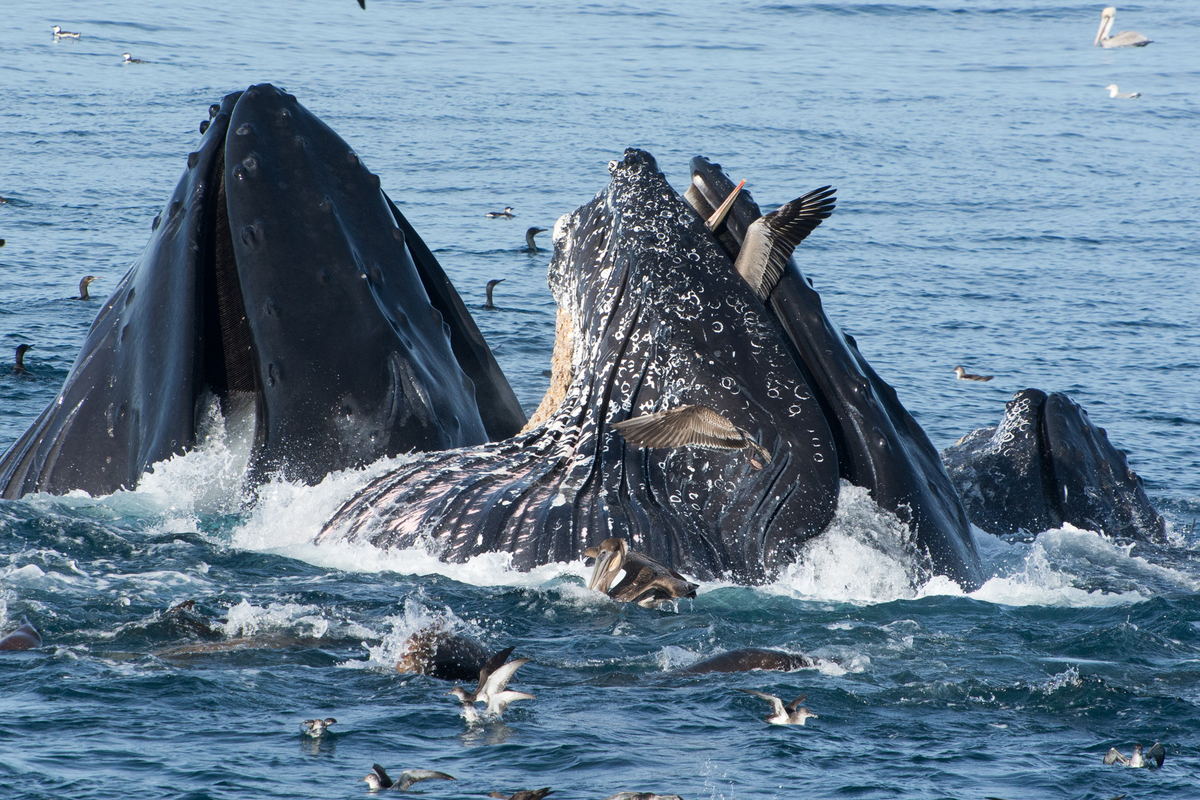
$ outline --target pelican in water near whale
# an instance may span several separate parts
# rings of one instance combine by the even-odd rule
[[[755,440],[749,432],[729,421],[717,411],[702,405],[685,405],[674,409],[650,413],[611,424],[627,442],[637,446],[651,448],[671,448],[685,446],[694,446],[717,450],[751,450],[750,464],[756,469],[762,469],[763,464],[771,461],[770,452]],[[761,463],[753,457],[755,453],[763,459]]]
[[[663,601],[683,597],[695,597],[697,585],[688,581],[677,572],[643,555],[629,551],[627,544],[624,539],[614,537],[603,541],[599,546],[586,548],[583,553],[586,558],[593,558],[597,561],[587,588],[603,592],[613,599],[622,602],[633,602],[648,608],[656,606]],[[625,575],[615,587],[611,585],[623,569]]]
[[[1125,93],[1119,91],[1117,84],[1110,84],[1104,88],[1110,93],[1110,99],[1133,99],[1141,96],[1140,92]]]
[[[782,725],[793,724],[804,725],[808,717],[814,718],[818,716],[807,708],[800,705],[806,699],[806,695],[802,695],[785,706],[779,697],[754,690],[744,689],[738,690],[766,700],[772,705],[772,713],[766,717],[765,721],[771,724]]]
[[[1116,8],[1111,6],[1103,9],[1101,23],[1093,46],[1099,46],[1105,48],[1130,47],[1142,47],[1153,42],[1145,36],[1135,31],[1123,31],[1114,36],[1108,35],[1114,23]]]

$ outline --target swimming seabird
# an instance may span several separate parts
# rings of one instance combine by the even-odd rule
[[[79,39],[81,33],[62,30],[60,26],[56,25],[52,27],[52,29],[55,39],[68,38]]]
[[[964,367],[960,366],[956,366],[954,369],[958,379],[963,380],[982,382],[990,381],[995,377],[990,375],[985,376],[976,374],[966,373]]]
[[[302,727],[307,735],[316,738],[320,737],[326,733],[329,727],[338,721],[333,717],[322,719],[311,719],[302,721]]]
[[[534,238],[538,233],[547,231],[548,229],[538,227],[529,227],[526,232],[525,237],[529,252],[535,252],[539,250],[535,242]]]
[[[669,448],[692,446],[718,450],[752,450],[749,460],[752,467],[759,469],[772,460],[769,451],[756,441],[748,431],[732,423],[718,412],[704,405],[684,405],[674,409],[656,412],[626,419],[611,425],[629,444],[649,448]],[[762,464],[754,458],[755,453],[762,458]]]
[[[32,345],[26,344],[21,344],[17,346],[15,353],[15,363],[12,372],[13,375],[24,375],[28,373],[24,363],[24,357],[26,352],[30,349],[32,349]]]
[[[82,278],[79,285],[79,294],[77,299],[86,301],[92,299],[89,293],[89,285],[98,279],[98,277],[89,275]]]
[[[1125,93],[1119,92],[1117,84],[1110,84],[1104,88],[1109,91],[1110,99],[1129,99],[1136,98],[1141,96],[1140,92]]]
[[[495,286],[507,279],[493,279],[488,282],[486,286],[486,301],[483,308],[491,310],[495,308],[493,301],[493,291]]]
[[[464,715],[472,722],[479,717],[473,706],[477,703],[486,703],[485,713],[490,716],[500,716],[510,703],[519,700],[534,700],[534,696],[526,693],[507,689],[507,684],[517,669],[531,660],[525,657],[507,663],[507,660],[515,648],[510,647],[498,652],[480,671],[478,684],[474,692],[469,692],[462,687],[456,687],[446,694],[457,697],[463,706]]]
[[[1134,31],[1123,31],[1109,38],[1108,34],[1114,23],[1116,8],[1111,6],[1103,9],[1100,27],[1093,45],[1106,48],[1127,47],[1141,47],[1153,42],[1143,35]]]
[[[661,795],[649,792],[644,792],[622,791],[605,798],[604,800],[683,800],[679,795]]]
[[[1143,746],[1139,744],[1135,745],[1132,755],[1128,758],[1121,754],[1115,747],[1110,749],[1102,760],[1106,766],[1117,762],[1123,766],[1138,768],[1160,768],[1165,760],[1165,749],[1161,743],[1156,743],[1148,750],[1143,753]]]
[[[624,539],[614,537],[605,540],[599,546],[586,548],[582,554],[587,558],[593,558],[597,561],[587,588],[599,591],[620,602],[635,602],[644,607],[654,607],[663,601],[683,597],[695,597],[697,585],[690,582],[677,572],[643,555],[629,551],[628,546]],[[615,587],[611,585],[622,569],[625,575]]]
[[[122,54],[124,59],[123,63],[128,64],[136,64],[149,63],[141,59],[132,58],[130,53],[127,52]]]
[[[533,790],[519,790],[510,795],[506,795],[498,791],[489,792],[488,797],[503,800],[540,800],[554,791],[549,787],[542,787],[544,788]]]
[[[367,782],[370,790],[375,791],[382,789],[397,789],[405,791],[414,784],[421,781],[430,779],[457,780],[454,777],[442,772],[427,770],[407,770],[401,773],[399,781],[393,781],[387,774],[384,768],[378,764],[374,764],[370,773],[359,780]]]
[[[779,697],[758,691],[746,689],[738,689],[744,692],[768,701],[772,707],[772,713],[766,717],[765,721],[771,724],[782,725],[793,724],[804,725],[807,718],[819,716],[800,704],[806,699],[806,695],[802,695],[785,706]]]
[[[762,300],[766,300],[777,283],[787,262],[795,248],[825,219],[829,218],[835,207],[835,190],[829,186],[824,186],[790,202],[754,221],[748,228],[735,264],[736,270]]]
[[[486,213],[486,217],[491,219],[504,218],[510,219],[514,217],[514,208],[510,206],[506,206],[503,211],[497,212],[494,211]]]

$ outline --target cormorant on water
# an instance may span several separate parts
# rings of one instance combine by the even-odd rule
[[[495,285],[507,279],[493,279],[488,282],[486,288],[486,301],[483,308],[491,310],[495,308],[493,301],[493,292]]]
[[[535,252],[539,250],[535,241],[535,237],[538,233],[546,231],[548,229],[537,227],[529,227],[526,232],[525,237],[529,252]]]
[[[30,349],[32,349],[32,345],[26,344],[21,344],[17,346],[15,353],[15,364],[11,374],[16,375],[23,375],[28,374],[27,370],[24,364],[24,357],[26,352]]]
[[[95,276],[89,276],[91,275],[82,277],[79,286],[79,296],[75,299],[86,300],[94,299],[90,296],[88,289],[89,285],[94,281],[99,279]]]

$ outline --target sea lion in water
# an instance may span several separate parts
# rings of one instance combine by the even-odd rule
[[[722,653],[697,662],[678,671],[683,674],[699,674],[716,672],[729,673],[756,670],[790,671],[813,667],[818,663],[816,659],[801,655],[794,655],[775,650],[756,648],[743,648]]]
[[[20,627],[0,639],[0,651],[11,651],[35,649],[41,647],[43,643],[41,635],[26,618]]]

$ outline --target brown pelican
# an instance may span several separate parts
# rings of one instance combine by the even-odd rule
[[[309,736],[314,738],[318,738],[325,734],[330,726],[336,723],[336,719],[331,717],[323,719],[314,719],[304,720],[302,723],[303,732]]]
[[[1143,35],[1134,31],[1123,31],[1112,37],[1108,35],[1113,25],[1116,11],[1115,7],[1110,6],[1103,9],[1101,23],[1093,46],[1100,46],[1105,48],[1128,47],[1141,47],[1153,42]]]
[[[715,230],[730,210],[747,181],[744,178],[734,189],[720,206],[710,215],[706,221],[706,226],[711,230]]]
[[[990,375],[985,376],[976,374],[966,373],[964,367],[960,366],[956,366],[954,370],[958,379],[982,382],[990,381],[995,377]]]
[[[585,549],[583,555],[587,558],[593,558],[597,560],[587,588],[606,593],[609,597],[620,602],[634,602],[644,607],[653,607],[666,600],[684,597],[695,597],[697,585],[688,581],[675,571],[643,555],[629,551],[625,540],[613,537],[604,541],[598,546]],[[625,575],[615,587],[611,585],[622,569]]]
[[[486,301],[483,308],[491,310],[495,308],[493,301],[493,291],[495,286],[507,279],[493,279],[488,282],[486,286]]]
[[[99,279],[95,276],[89,276],[91,275],[82,277],[79,286],[79,294],[77,299],[84,300],[88,300],[92,299],[89,294],[89,285],[93,282]]]
[[[800,704],[806,699],[806,695],[802,695],[785,706],[779,697],[753,690],[739,689],[741,691],[768,701],[772,707],[772,713],[764,719],[767,723],[780,725],[793,724],[804,725],[807,718],[819,716]]]
[[[1115,747],[1110,749],[1103,759],[1105,765],[1116,763],[1129,767],[1138,768],[1144,767],[1153,768],[1161,767],[1165,759],[1165,751],[1162,743],[1157,743],[1143,754],[1143,748],[1141,744],[1135,744],[1133,754],[1128,758],[1121,754]]]
[[[796,246],[808,236],[822,221],[830,216],[835,207],[835,190],[827,185],[783,205],[778,209],[755,220],[748,228],[734,267],[760,298],[765,301],[778,281],[787,262]]]
[[[1119,92],[1117,84],[1111,84],[1104,88],[1109,92],[1111,99],[1129,99],[1136,98],[1141,96],[1140,92],[1127,93]]]
[[[495,211],[487,212],[485,216],[490,219],[496,219],[503,218],[510,219],[514,217],[514,208],[510,206],[506,206],[503,211],[497,212]]]
[[[718,412],[704,405],[685,405],[674,409],[647,414],[611,424],[630,444],[650,448],[671,448],[685,446],[694,446],[718,450],[751,450],[750,465],[760,470],[763,466],[752,456],[757,453],[766,464],[772,460],[769,451],[756,441],[748,431],[731,423]]]
[[[536,698],[531,694],[506,689],[507,685],[517,669],[531,660],[526,657],[505,663],[515,648],[509,647],[497,653],[480,671],[478,684],[474,692],[469,692],[461,687],[456,687],[446,694],[458,698],[462,704],[465,716],[472,722],[479,717],[473,704],[481,702],[486,704],[486,714],[493,716],[500,716],[510,703],[519,700],[531,700]]]
[[[56,25],[52,27],[52,29],[55,39],[69,38],[76,39],[80,39],[80,33],[78,32],[64,31],[60,26]]]
[[[498,800],[540,800],[554,791],[549,787],[545,787],[535,790],[519,790],[510,795],[506,795],[498,791],[492,791],[487,796],[491,798],[498,798]]]
[[[525,238],[529,252],[535,252],[539,250],[537,246],[534,238],[538,233],[546,231],[548,229],[537,227],[531,227],[526,230]]]
[[[371,773],[359,780],[367,782],[370,790],[375,791],[394,788],[405,791],[414,784],[420,781],[431,779],[456,780],[454,777],[442,772],[427,770],[407,770],[401,773],[400,781],[393,781],[387,774],[384,768],[378,764],[373,764]]]

